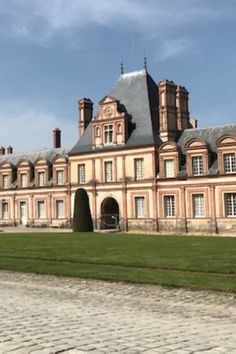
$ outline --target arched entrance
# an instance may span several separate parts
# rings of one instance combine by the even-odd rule
[[[104,199],[101,205],[101,229],[118,229],[119,227],[119,206],[117,202],[114,198],[110,197]]]

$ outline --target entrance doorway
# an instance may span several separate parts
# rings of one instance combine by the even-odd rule
[[[114,198],[110,197],[109,197],[105,199],[104,200],[101,205],[101,229],[118,229],[119,227],[119,206],[117,202]]]
[[[27,224],[27,205],[25,201],[21,201],[20,204],[20,224],[25,225]]]

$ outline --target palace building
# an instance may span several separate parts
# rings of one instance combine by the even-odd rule
[[[93,102],[87,98],[80,99],[78,103],[79,113],[79,141],[70,149],[61,148],[59,128],[53,131],[53,148],[21,154],[13,153],[12,148],[0,148],[0,226],[13,225],[63,227],[70,227],[73,215],[75,191],[79,188],[84,188],[88,193],[91,212],[95,229],[147,230],[160,232],[229,234],[235,232],[236,224],[236,124],[198,128],[196,119],[190,118],[188,104],[188,92],[185,87],[177,85],[172,81],[164,80],[157,84],[145,69],[140,71],[121,74],[110,93],[99,101],[97,112],[93,113]]]

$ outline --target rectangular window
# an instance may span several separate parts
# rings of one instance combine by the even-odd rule
[[[112,162],[113,161],[107,161],[104,163],[105,177],[105,182],[112,182],[113,178]]]
[[[43,171],[39,171],[41,172],[38,172],[38,185],[41,186],[45,186],[45,173]]]
[[[41,219],[45,218],[45,202],[43,201],[39,201],[38,200],[37,205],[38,218]]]
[[[4,189],[7,189],[9,186],[9,181],[8,174],[4,174],[2,177],[2,185]]]
[[[64,170],[57,170],[56,173],[56,181],[57,185],[63,185],[64,183]]]
[[[235,153],[234,155],[234,153],[230,153],[228,154],[224,154],[224,171],[225,173],[229,173],[236,172]]]
[[[78,182],[81,183],[85,183],[86,181],[85,168],[85,164],[79,164],[78,167]]]
[[[169,196],[164,196],[164,207],[165,217],[175,217],[176,214],[175,209],[175,196],[171,195],[167,195]]]
[[[236,193],[229,193],[225,194],[225,211],[226,217],[232,217],[232,216],[236,217]]]
[[[3,202],[2,205],[2,219],[8,219],[9,217],[9,207],[7,202]]]
[[[203,160],[202,156],[195,156],[193,157],[192,158],[192,171],[194,176],[203,175]]]
[[[174,177],[174,161],[171,159],[166,160],[164,161],[165,169],[165,177],[168,178]]]
[[[22,188],[27,187],[27,174],[25,173],[21,173],[20,176],[20,183]]]
[[[193,217],[195,218],[200,217],[204,217],[205,213],[204,206],[204,194],[194,194],[193,196],[192,194],[192,199],[193,213]]]
[[[105,125],[104,128],[104,144],[112,144],[113,142],[113,125],[111,124],[107,125]]]
[[[144,179],[144,159],[142,158],[136,158],[138,159],[134,159],[135,176],[135,180],[140,180]]]
[[[62,200],[56,200],[56,217],[57,219],[64,218],[64,201]]]
[[[138,218],[144,218],[145,216],[145,198],[141,196],[142,197],[135,197],[135,217]]]

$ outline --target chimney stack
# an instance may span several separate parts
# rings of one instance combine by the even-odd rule
[[[5,155],[5,149],[2,145],[0,148],[0,155]]]
[[[81,137],[83,134],[86,128],[90,122],[92,118],[93,114],[93,102],[88,98],[83,98],[78,101],[79,114],[79,136]]]
[[[13,152],[13,150],[12,146],[9,145],[7,149],[7,154],[12,154]]]
[[[53,147],[56,148],[60,148],[61,146],[61,130],[59,128],[55,128],[53,131]]]

